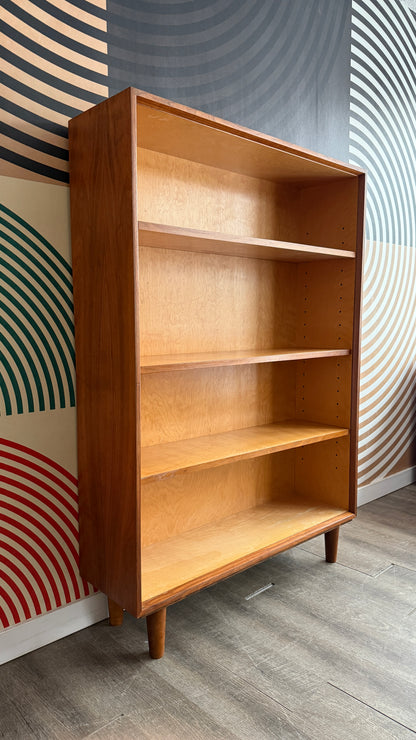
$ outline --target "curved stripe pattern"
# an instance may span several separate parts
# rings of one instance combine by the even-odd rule
[[[79,576],[78,566],[77,481],[70,473],[52,460],[23,445],[0,439],[0,624],[5,628],[93,593],[93,588]]]
[[[0,325],[2,334],[0,377],[0,416],[75,406],[75,365],[72,290],[72,272],[69,264],[49,242],[31,226],[5,206],[0,204]]]
[[[364,268],[364,283],[359,467],[359,484],[364,485],[391,473],[409,449],[416,435],[414,407],[416,378],[416,297],[414,288],[416,280],[416,21],[409,9],[394,0],[368,0],[364,3],[353,0],[352,28],[350,161],[367,170],[367,240]]]
[[[254,2],[250,0],[197,0],[188,3],[159,0],[138,3],[133,0],[108,0],[108,43],[111,60],[110,77],[110,95],[134,82],[144,89],[226,118],[282,136],[282,131],[293,131],[293,119],[306,118],[310,128],[311,110],[315,110],[317,86],[323,90],[336,66],[335,62],[347,37],[350,1],[317,0],[282,2]]]
[[[21,168],[32,173],[32,179],[68,183],[67,121],[108,96],[108,84],[105,0],[2,0],[0,13],[2,21],[0,64],[5,97],[4,112],[1,128],[3,142],[2,153],[2,173],[21,177]]]

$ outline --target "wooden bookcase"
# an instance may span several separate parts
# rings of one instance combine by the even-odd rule
[[[138,617],[147,616],[151,657],[163,654],[166,606],[202,588],[320,533],[326,534],[326,560],[335,561],[338,527],[356,514],[357,397],[359,352],[359,318],[365,175],[356,168],[131,88],[74,118],[69,125],[72,234],[76,344],[81,574],[109,597],[111,623],[121,623],[123,608]]]

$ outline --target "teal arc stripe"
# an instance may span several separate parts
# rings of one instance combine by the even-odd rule
[[[36,287],[15,268],[7,262],[0,258],[0,264],[10,273],[22,283],[39,302],[45,311],[43,313],[36,304],[30,297],[28,293],[24,291],[19,283],[14,282],[10,277],[3,276],[5,280],[26,302],[40,318],[48,329],[53,339],[55,345],[60,355],[65,368],[69,368],[64,352],[53,327],[49,322],[46,316],[47,313],[59,331],[63,340],[67,347],[72,361],[75,363],[75,351],[73,341],[67,334],[60,320],[50,305]]]
[[[62,316],[70,331],[73,335],[73,323],[72,316],[67,313],[62,304],[46,282],[29,266],[29,264],[16,255],[13,252],[3,245],[1,245],[1,252],[12,261],[13,261],[22,268],[21,269],[27,272],[31,277],[48,296],[55,305]],[[17,274],[22,275],[18,271]],[[9,263],[9,270],[10,268],[10,261]],[[1,230],[0,235],[2,235]]]
[[[31,333],[27,331],[27,328],[17,315],[17,313],[11,310],[7,305],[0,301],[0,311],[9,316],[11,322],[16,324],[27,339],[39,361],[45,380],[48,391],[49,405],[49,409],[55,409],[55,395],[51,376],[43,355],[39,347],[36,343]],[[0,312],[0,323],[4,325],[11,335],[17,334],[11,325],[11,323],[7,323],[5,319],[3,319]],[[44,402],[44,396],[42,388],[39,397],[39,406],[40,410],[44,410],[44,405],[42,409]],[[29,354],[28,350],[25,351]]]
[[[62,298],[72,313],[73,309],[72,292],[72,284],[69,285],[70,295],[68,295],[56,279],[52,272],[46,270],[40,261],[27,249],[3,231],[0,229],[0,234],[9,244],[17,249],[19,253],[25,256],[30,263],[38,268],[41,273],[45,276]],[[37,280],[41,283],[41,278],[28,267],[28,262],[22,262],[24,268],[34,274]],[[2,223],[2,219],[0,217],[0,223]],[[55,296],[55,301],[57,300]]]
[[[0,204],[0,210],[15,221],[39,241],[61,265],[64,269],[63,275],[66,275],[66,279],[73,277],[70,265],[60,253],[35,229],[29,224],[3,204]],[[13,230],[24,238],[26,242],[32,246],[47,261],[57,270],[57,267],[51,258],[33,242],[19,230],[13,226]],[[12,224],[6,221],[5,224],[12,228]],[[72,287],[70,279],[68,280],[69,287]]]
[[[22,362],[20,357],[16,351],[7,338],[3,336],[2,339],[3,347],[8,350],[9,354],[13,359],[19,372],[20,376],[22,380],[26,395],[28,411],[33,413],[34,409],[34,401],[33,394],[28,375]],[[23,413],[23,406],[22,411]]]
[[[3,327],[5,332],[7,332],[21,353],[25,358],[30,368],[37,392],[37,397],[38,407],[40,411],[45,410],[45,399],[41,381],[36,365],[33,360],[33,358],[19,335],[12,326],[6,323],[2,316],[0,316],[0,323]],[[54,398],[53,389],[52,390],[52,398]],[[0,304],[0,309],[3,310],[1,303]]]
[[[10,364],[5,356],[3,352],[0,352],[0,357],[9,379],[13,388],[15,399],[16,399],[17,413],[23,413],[23,402],[22,397],[19,386],[17,381],[16,376]],[[9,414],[5,414],[8,415],[12,414],[11,407],[10,408]]]
[[[25,318],[38,335],[47,353],[53,368],[54,374],[57,382],[61,409],[65,407],[65,394],[64,387],[59,367],[54,354],[47,338],[38,323],[34,322],[32,314],[16,299],[14,295],[5,291],[5,295],[14,307],[22,313]],[[69,375],[70,385],[69,384],[70,396],[71,405],[75,405],[75,396],[73,386],[72,377],[70,377],[69,369],[67,365],[66,359],[64,356],[67,372],[67,379]],[[54,335],[53,329],[49,325],[37,308],[29,299],[28,302],[30,306],[40,317],[48,328],[50,332]],[[59,353],[62,358],[63,352],[55,335],[55,343],[57,344]],[[16,292],[20,293],[18,287]]]

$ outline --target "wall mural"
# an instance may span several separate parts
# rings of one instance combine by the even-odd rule
[[[71,266],[50,243],[29,224],[8,208],[0,203],[0,265],[2,269],[2,288],[0,298],[0,324],[2,328],[2,351],[3,371],[0,376],[0,415],[16,413],[22,413],[75,405],[75,363]]]
[[[4,88],[3,143],[1,174],[36,179],[40,181],[68,183],[67,121],[108,96],[107,77],[107,57],[105,0],[35,0],[2,0],[1,15],[4,32],[1,67]]]
[[[0,11],[3,24],[3,43],[0,62],[4,92],[0,178],[0,225],[2,366],[0,384],[0,624],[5,628],[90,594],[93,590],[78,575],[74,356],[69,217],[67,120],[130,84],[338,158],[351,161],[368,171],[367,240],[365,267],[361,398],[360,481],[361,486],[414,464],[416,332],[415,328],[416,238],[415,231],[416,139],[416,23],[410,0],[250,0],[195,0],[191,3],[153,0],[3,0]]]
[[[416,293],[416,37],[416,19],[406,6],[391,0],[368,0],[364,3],[353,0],[352,7],[350,160],[367,171],[366,242],[364,269],[361,396],[360,413],[359,486],[416,464],[414,441],[416,434],[415,400],[416,396]]]
[[[51,459],[23,445],[0,439],[0,625],[7,627],[58,607],[93,593],[92,587],[80,578],[78,567],[78,536],[77,483],[76,478]]]

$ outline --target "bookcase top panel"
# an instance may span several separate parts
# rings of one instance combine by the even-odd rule
[[[362,173],[356,168],[285,142],[206,114],[136,90],[137,100],[137,142],[140,147],[246,175],[276,182],[290,182],[302,186],[355,177]]]

